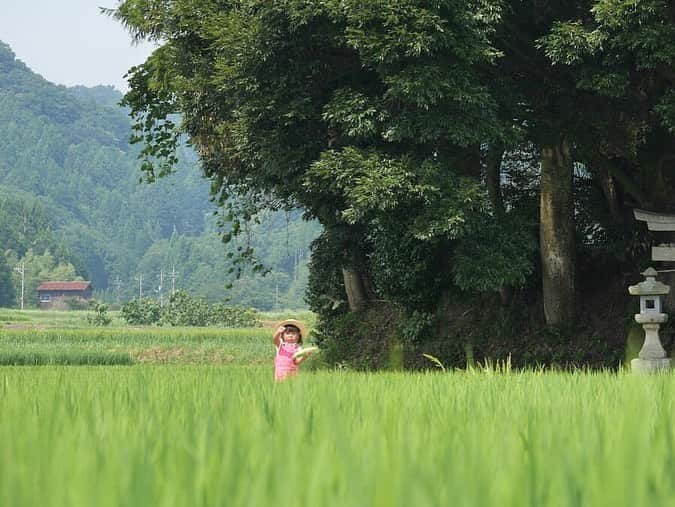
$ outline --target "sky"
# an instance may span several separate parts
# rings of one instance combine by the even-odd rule
[[[49,81],[67,86],[80,85],[90,86],[101,85],[112,85],[120,91],[127,91],[126,81],[123,77],[129,68],[143,62],[153,49],[148,43],[137,46],[132,45],[130,36],[121,24],[99,12],[99,7],[115,8],[118,0],[0,0],[0,40],[10,45],[17,58],[23,61],[29,68]]]

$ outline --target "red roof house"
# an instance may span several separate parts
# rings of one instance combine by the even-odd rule
[[[69,301],[80,303],[87,303],[92,296],[92,284],[88,281],[50,281],[43,282],[38,286],[39,303],[40,309],[66,309],[70,308]]]

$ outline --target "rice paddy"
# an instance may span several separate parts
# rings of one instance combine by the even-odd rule
[[[84,367],[0,368],[0,504],[15,506],[159,505],[163,506],[260,505],[334,506],[483,505],[488,506],[557,505],[672,505],[675,489],[675,428],[672,423],[674,376],[635,377],[624,374],[509,373],[365,374],[335,371],[309,372],[290,382],[274,384],[268,367],[167,366],[168,367]]]
[[[414,373],[392,372],[367,374],[341,370],[304,368],[299,377],[283,383],[273,383],[270,329],[110,328],[0,328],[0,363],[19,366],[0,366],[0,505],[15,506],[310,506],[417,506],[455,505],[478,506],[672,506],[675,493],[674,375],[634,376],[624,372],[519,372],[489,368],[467,371]]]
[[[113,327],[109,328],[76,328],[68,329],[50,328],[42,329],[36,328],[0,329],[0,365],[43,364],[121,364],[144,363],[179,364],[237,364],[241,365],[262,364],[271,360],[273,350],[270,344],[271,330],[262,328],[240,329],[210,328],[160,328],[156,327],[136,328]]]

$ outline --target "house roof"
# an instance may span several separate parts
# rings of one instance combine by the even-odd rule
[[[37,290],[40,291],[84,291],[91,287],[91,281],[49,281],[47,282],[42,282],[39,286]]]

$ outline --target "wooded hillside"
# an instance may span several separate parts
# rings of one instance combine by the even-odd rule
[[[264,308],[304,306],[302,295],[307,278],[306,264],[309,244],[319,231],[318,225],[301,221],[300,212],[268,213],[248,229],[248,237],[228,246],[222,244],[214,213],[217,208],[209,200],[209,182],[203,179],[197,158],[189,147],[179,147],[177,171],[169,178],[150,186],[140,182],[138,149],[130,146],[131,124],[127,110],[119,106],[122,95],[111,87],[64,87],[49,83],[16,59],[10,48],[0,42],[0,244],[7,271],[22,261],[26,263],[27,301],[35,305],[34,290],[40,279],[81,277],[92,280],[98,296],[114,303],[117,298],[114,281],[121,280],[119,298],[124,301],[139,293],[138,275],[144,275],[144,295],[152,296],[159,287],[160,270],[164,270],[164,292],[171,288],[169,273],[173,268],[177,274],[175,285],[215,301],[228,297],[236,303]],[[247,242],[256,246],[261,262],[273,272],[266,278],[249,274],[237,281],[229,271],[233,264],[226,254]],[[13,286],[0,293],[0,305],[15,305],[19,279],[15,273]],[[225,290],[228,283],[234,283],[233,289]]]

